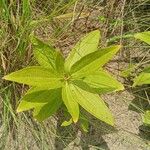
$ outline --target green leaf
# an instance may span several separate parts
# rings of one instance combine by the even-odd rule
[[[52,88],[50,89],[57,88],[61,87],[61,83],[62,84],[60,80],[62,79],[56,75],[57,74],[53,71],[49,69],[43,68],[39,66],[31,66],[33,67],[28,67],[12,73],[3,77],[3,79],[13,81],[20,83],[26,84],[32,86],[43,87]]]
[[[65,73],[64,68],[64,64],[65,60],[62,54],[60,53],[62,52],[57,52],[56,59],[56,63],[55,61],[56,66],[56,70],[59,74],[64,75],[64,71]]]
[[[145,31],[147,32],[136,33],[134,36],[135,38],[140,40],[150,45],[150,31]]]
[[[38,121],[42,121],[50,116],[56,112],[61,105],[62,103],[61,93],[61,89],[50,90],[46,90],[41,88],[34,87],[32,88],[31,88],[21,100],[21,101],[17,109],[17,112],[25,111],[30,109],[34,108],[33,115]]]
[[[72,124],[73,122],[72,117],[69,121],[65,121],[60,125],[63,126],[68,126]]]
[[[143,123],[146,125],[150,126],[150,111],[148,111],[150,110],[146,111],[143,117]]]
[[[37,87],[32,87],[32,88],[28,90],[26,94],[21,98],[21,101],[17,109],[17,112],[20,112],[28,110],[39,106],[41,107],[48,103],[48,102],[52,101],[56,99],[60,99],[60,95],[61,91],[60,89],[45,89]]]
[[[96,92],[100,94],[108,92],[110,92],[122,90],[124,89],[123,85],[119,82],[111,75],[105,71],[103,70],[99,70],[101,71],[97,71],[92,74],[89,75],[83,79],[83,82],[87,83],[89,87],[92,87],[90,88],[95,89]]]
[[[26,111],[32,109],[36,107],[40,107],[39,106],[41,107],[45,105],[47,103],[42,103],[38,102],[40,103],[36,102],[33,102],[21,100],[21,101],[16,111],[19,113],[19,112]]]
[[[120,74],[122,77],[129,77],[136,68],[136,65],[132,64],[129,64],[129,66],[123,70]]]
[[[42,121],[46,119],[52,115],[58,110],[62,103],[61,97],[55,96],[55,97],[51,99],[48,103],[43,106],[39,106],[34,108],[33,115],[33,117],[37,119],[38,121]]]
[[[79,117],[79,106],[75,99],[71,93],[71,90],[67,82],[66,82],[62,89],[62,98],[64,102],[64,104],[65,104],[67,108],[69,113],[70,113],[72,117],[74,122],[77,122]]]
[[[25,20],[27,24],[27,20],[28,22],[31,16],[31,10],[30,5],[31,7],[30,0],[25,0],[23,1],[22,2],[22,17],[21,15],[22,21],[24,21],[25,24]]]
[[[150,84],[150,68],[146,68],[143,72],[138,75],[140,76],[138,76],[134,79],[134,83],[133,86],[141,85],[146,84]]]
[[[81,128],[82,128],[84,132],[88,132],[89,130],[89,122],[85,120],[81,120],[80,122],[81,124]]]
[[[56,69],[55,68],[55,64],[56,58],[57,54],[56,56],[56,50],[51,46],[45,43],[37,38],[33,36],[31,36],[31,41],[33,45],[33,49],[34,55],[40,65],[46,68]]]
[[[80,118],[80,122],[81,128],[82,128],[84,132],[88,132],[89,130],[89,122],[87,118],[83,115],[81,113]]]
[[[119,45],[115,45],[117,46],[113,46],[105,48],[99,50],[89,54],[84,57],[74,64],[71,69],[71,73],[74,78],[78,78],[81,77],[86,76],[97,70],[101,67],[111,59],[113,58],[116,53],[117,53],[121,46]]]
[[[58,71],[58,73],[60,73],[64,72],[64,60],[65,60],[63,56],[59,50],[56,50],[51,46],[41,41],[35,37],[33,36],[31,36],[31,40],[33,44],[34,51],[34,55],[36,58],[39,64],[45,68],[50,68]]]
[[[99,30],[94,30],[96,31],[91,32],[88,34],[78,42],[72,50],[67,58],[65,63],[65,67],[66,71],[68,71],[69,73],[71,66],[72,68],[72,65],[76,63],[78,61],[83,57],[92,52],[96,51],[99,43],[100,34]]]
[[[96,94],[91,93],[87,91],[83,90],[77,86],[72,84],[69,84],[70,91],[70,95],[72,95],[72,96],[84,109],[97,118],[111,125],[114,125],[114,120],[111,113],[107,107],[102,99]]]

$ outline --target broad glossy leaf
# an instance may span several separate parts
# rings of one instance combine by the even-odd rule
[[[20,83],[26,84],[31,86],[44,87],[50,88],[54,89],[52,88],[57,88],[61,87],[61,80],[60,82],[61,78],[57,76],[55,72],[49,69],[44,68],[39,66],[31,66],[33,67],[28,67],[12,73],[8,75],[7,75],[3,78],[6,80],[14,81]]]
[[[145,125],[149,125],[150,127],[150,111],[146,111],[143,117],[143,122]]]
[[[50,100],[52,101],[50,101],[46,104],[43,106],[39,106],[34,108],[33,115],[33,117],[37,119],[38,121],[42,121],[46,119],[52,115],[58,110],[62,103],[62,100],[60,96],[56,95],[55,97]]]
[[[65,67],[66,71],[68,71],[69,73],[71,66],[72,68],[72,65],[76,63],[78,61],[83,57],[92,52],[96,51],[99,43],[100,34],[99,30],[94,30],[96,31],[91,32],[88,34],[78,42],[72,50],[67,58],[65,63]]]
[[[45,43],[37,38],[33,36],[31,36],[31,41],[33,45],[34,51],[33,50],[34,54],[34,55],[40,65],[46,68],[49,67],[47,68],[55,69],[56,52],[56,50],[51,46]]]
[[[150,45],[150,31],[145,31],[147,32],[136,33],[134,36],[135,38],[140,40]]]
[[[115,46],[113,46],[105,48],[99,50],[89,54],[84,57],[77,62],[72,66],[71,71],[72,76],[77,78],[81,77],[86,76],[97,70],[101,67],[111,59],[113,58],[116,53],[117,53],[121,46],[117,45]]]
[[[146,68],[143,72],[138,75],[140,76],[138,76],[134,79],[134,83],[133,86],[146,84],[150,84],[150,68]]]
[[[62,98],[64,102],[64,104],[65,104],[67,108],[69,113],[70,113],[72,117],[74,122],[77,122],[79,117],[79,106],[77,102],[76,101],[75,97],[73,97],[71,90],[67,82],[66,83],[63,87],[62,90]]]
[[[91,93],[87,91],[83,90],[77,86],[72,84],[69,84],[70,90],[72,97],[74,97],[74,98],[84,109],[97,118],[111,125],[114,125],[114,120],[111,113],[107,107],[102,99],[96,94]]]
[[[96,92],[100,94],[108,92],[110,92],[122,90],[124,89],[123,85],[119,82],[111,75],[105,71],[104,70],[100,70],[98,71],[97,71],[87,76],[83,79],[83,82],[87,83],[93,90],[94,88]]]
[[[32,88],[28,90],[26,94],[21,98],[21,101],[17,109],[17,112],[20,112],[28,110],[39,106],[41,107],[45,105],[47,103],[54,100],[59,99],[60,99],[60,95],[61,91],[60,89],[45,89],[37,87],[32,87]]]

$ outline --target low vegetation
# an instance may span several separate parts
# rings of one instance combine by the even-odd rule
[[[12,1],[2,0],[0,3],[0,62],[0,100],[1,104],[0,111],[0,149],[61,149],[65,148],[72,149],[78,148],[85,149],[117,149],[144,149],[148,150],[150,146],[150,98],[149,89],[150,81],[150,33],[149,29],[150,21],[150,9],[149,0],[109,1],[105,1],[55,0],[38,1],[34,0]],[[119,140],[114,145],[113,140]]]

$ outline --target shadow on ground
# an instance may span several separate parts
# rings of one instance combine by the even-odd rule
[[[150,101],[149,103],[150,97],[150,86],[148,85],[143,85],[145,86],[141,86],[137,88],[133,89],[133,93],[135,97],[129,106],[129,110],[132,110],[138,112],[136,113],[141,113],[147,111],[145,110],[150,110]],[[142,139],[150,141],[150,126],[145,126],[144,124],[140,126],[139,127],[139,135]]]
[[[116,129],[94,118],[90,118],[90,121],[93,123],[89,125],[89,132],[87,133],[83,132],[80,128],[79,125],[71,125],[67,127],[61,127],[61,123],[60,125],[62,119],[60,118],[58,122],[56,135],[58,135],[58,136],[55,140],[55,148],[59,150],[60,149],[70,150],[71,149],[78,149],[87,150],[92,148],[95,149],[100,149],[109,150],[109,148],[107,144],[103,138],[102,135],[118,131]]]

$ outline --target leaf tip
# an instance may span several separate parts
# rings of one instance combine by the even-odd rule
[[[7,74],[6,76],[2,77],[3,80],[7,80]]]
[[[2,77],[2,79],[7,80],[11,80],[10,76],[11,77],[10,73],[9,75],[4,75],[6,76]]]
[[[100,38],[101,37],[101,33],[100,30],[96,29],[98,30],[95,30],[91,33],[93,34]]]
[[[46,119],[40,117],[37,115],[36,115],[33,113],[32,115],[35,121],[40,123]]]
[[[133,88],[138,84],[135,83],[134,82],[132,86]]]
[[[73,118],[73,122],[76,123],[78,122],[78,118]]]
[[[112,117],[109,123],[109,125],[114,126],[115,126],[115,121],[114,117]]]
[[[136,77],[133,79],[133,85],[132,86],[133,88],[137,86],[137,85],[141,85],[138,83],[139,79],[140,78]]]
[[[115,119],[111,112],[109,110],[109,117],[106,117],[106,119],[107,120],[103,121],[109,125],[114,127],[115,125]]]
[[[118,90],[123,91],[125,89],[123,85],[121,83],[120,89]]]
[[[18,105],[18,108],[16,110],[17,113],[23,112],[22,111],[19,107]]]
[[[120,49],[124,46],[121,45],[116,45],[118,49]]]
[[[95,30],[92,32],[99,34],[100,34],[100,30],[98,29],[96,30]]]

